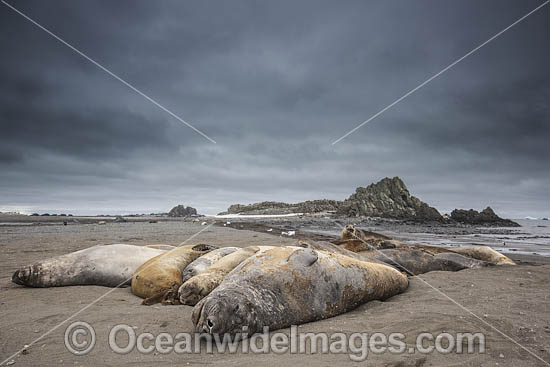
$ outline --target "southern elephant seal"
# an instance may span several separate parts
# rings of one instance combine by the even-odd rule
[[[182,275],[182,283],[184,283],[190,278],[203,272],[213,264],[225,256],[230,254],[240,249],[237,247],[224,247],[209,252],[206,254],[200,257],[191,263],[183,270]]]
[[[386,249],[399,247],[403,246],[399,242],[393,241],[390,237],[358,228],[353,225],[346,225],[342,231],[340,240],[335,241],[336,244],[350,251],[355,252],[366,251],[374,249]]]
[[[392,266],[410,275],[417,275],[433,271],[457,271],[469,268],[478,268],[491,265],[487,262],[469,258],[461,255],[448,252],[446,253],[440,253],[435,255],[418,249],[410,248],[401,248],[397,249],[388,249],[375,251],[371,251],[366,255]]]
[[[97,285],[111,287],[130,285],[132,276],[138,267],[148,260],[166,252],[165,250],[155,249],[144,246],[139,246],[124,244],[114,244],[110,245],[99,245],[32,264],[17,270],[12,277],[13,282],[22,285],[33,287],[47,287],[81,285]]]
[[[178,291],[178,299],[181,304],[190,305],[194,305],[203,298],[213,291],[223,280],[225,276],[241,263],[261,250],[266,250],[274,247],[268,246],[250,246],[238,250],[224,257],[212,265],[203,272],[191,278],[181,285]]]
[[[331,242],[324,241],[302,240],[297,240],[293,245],[297,247],[310,248],[316,250],[324,251],[348,256],[359,260],[366,261],[374,262],[384,264],[384,262],[380,261],[369,256],[365,256],[366,252],[357,252],[351,251],[343,247]]]
[[[466,248],[456,248],[449,251],[453,251],[452,252],[472,257],[472,258],[488,262],[495,265],[516,265],[516,263],[512,260],[506,256],[498,252],[487,246],[478,246],[480,247]]]
[[[309,248],[317,250],[336,253],[344,255],[349,256],[356,259],[365,260],[363,256],[355,252],[351,251],[333,243],[325,241],[315,241],[307,239],[302,239],[296,241],[293,246],[305,248]]]
[[[367,239],[374,238],[384,240],[391,240],[391,237],[390,237],[377,233],[360,229],[351,224],[344,226],[341,235],[341,240],[362,239]]]
[[[368,301],[385,299],[404,291],[408,285],[407,277],[395,269],[388,266],[359,260],[343,255],[305,248],[294,248],[284,247],[271,249],[253,256],[246,260],[233,270],[215,290],[197,304],[193,310],[192,319],[196,332],[207,332],[211,334],[240,333],[252,334],[263,331],[266,326],[273,330],[327,318],[347,312]]]
[[[199,257],[217,248],[217,247],[205,244],[199,244],[195,245],[189,245],[181,246],[165,252],[155,257],[150,259],[137,268],[133,276],[131,284],[132,293],[142,298],[147,298],[152,297],[167,291],[173,287],[182,284],[182,272],[186,266]]]

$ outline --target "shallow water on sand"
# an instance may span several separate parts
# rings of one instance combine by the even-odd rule
[[[410,244],[420,243],[437,246],[448,247],[460,247],[476,245],[484,245],[489,246],[500,252],[507,253],[513,253],[544,256],[550,257],[550,221],[540,220],[515,220],[523,227],[504,227],[501,229],[506,229],[505,233],[499,233],[493,228],[479,227],[480,233],[474,234],[457,235],[424,233],[407,233],[386,231],[394,238]]]

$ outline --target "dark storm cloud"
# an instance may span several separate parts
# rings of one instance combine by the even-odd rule
[[[479,208],[489,204],[505,215],[545,215],[547,208],[549,118],[550,8],[542,9],[413,95],[333,147],[331,142],[541,3],[539,1],[482,1],[442,2],[428,0],[412,2],[252,1],[211,2],[59,1],[52,3],[13,0],[12,4],[216,140],[215,146],[4,6],[0,8],[2,58],[0,62],[0,166],[2,170],[0,206],[42,210],[85,208],[90,212],[160,211],[182,201],[207,213],[221,211],[231,203],[264,200],[294,201],[324,197],[342,199],[361,186],[386,176],[402,176],[413,193],[444,211],[459,206]]]

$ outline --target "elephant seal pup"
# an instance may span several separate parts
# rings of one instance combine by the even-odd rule
[[[266,250],[274,247],[269,246],[253,246],[240,249],[224,257],[215,263],[203,272],[193,277],[184,283],[178,290],[178,299],[181,304],[190,305],[194,305],[203,298],[212,292],[223,280],[225,276],[241,263],[261,250]]]
[[[488,262],[495,265],[516,265],[516,263],[512,260],[506,256],[498,252],[487,246],[478,246],[480,247],[468,248],[455,248],[451,250],[452,252],[472,257],[472,258]]]
[[[182,272],[186,266],[199,257],[217,248],[214,246],[202,244],[192,245],[181,246],[165,252],[143,263],[134,273],[131,284],[132,293],[142,298],[147,298],[155,296],[162,292],[166,292],[174,286],[182,284]]]
[[[206,332],[212,334],[237,333],[252,334],[263,331],[264,326],[272,330],[332,317],[349,311],[368,301],[386,299],[404,291],[408,285],[407,277],[389,266],[362,261],[339,254],[305,248],[295,248],[283,247],[268,250],[250,257],[233,270],[215,290],[197,304],[193,310],[192,319],[196,332]]]
[[[412,276],[434,271],[457,271],[469,268],[477,268],[490,265],[486,262],[473,259],[458,254],[448,253],[442,253],[434,255],[418,249],[399,248],[401,249],[391,249],[375,251],[369,253],[372,258],[383,262],[396,268]]]
[[[200,274],[213,264],[225,256],[230,254],[240,249],[236,247],[224,247],[212,251],[200,257],[191,263],[183,270],[182,275],[182,283],[184,283],[189,279],[194,276]]]
[[[29,265],[18,270],[12,275],[12,281],[17,284],[32,287],[48,287],[82,285],[95,285],[113,287],[130,285],[132,276],[138,267],[148,260],[167,251],[147,247],[124,244],[113,244],[111,245],[98,245],[82,250],[49,259]]]

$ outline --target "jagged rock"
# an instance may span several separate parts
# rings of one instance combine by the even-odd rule
[[[339,212],[351,216],[361,216],[382,217],[408,220],[429,221],[441,221],[444,219],[437,210],[413,196],[411,196],[403,181],[398,176],[391,179],[386,177],[377,183],[364,187],[357,188],[355,193],[345,200]]]
[[[277,202],[264,202],[246,205],[235,204],[230,206],[226,212],[221,214],[278,214],[301,213],[335,212],[339,214],[350,216],[368,216],[423,221],[443,221],[442,217],[438,211],[415,197],[411,196],[402,180],[398,176],[392,179],[386,178],[375,184],[371,184],[367,187],[359,187],[354,194],[344,201],[332,200],[315,200],[292,204]]]
[[[508,227],[519,227],[520,225],[512,220],[500,218],[499,216],[495,214],[491,207],[486,207],[483,211],[479,212],[472,209],[468,210],[460,209],[456,209],[451,212],[451,219],[461,223],[467,224],[484,225],[494,225]]]
[[[190,207],[186,207],[183,205],[177,205],[176,207],[172,208],[168,214],[169,217],[185,217],[193,215],[197,215],[197,210],[194,208]]]

